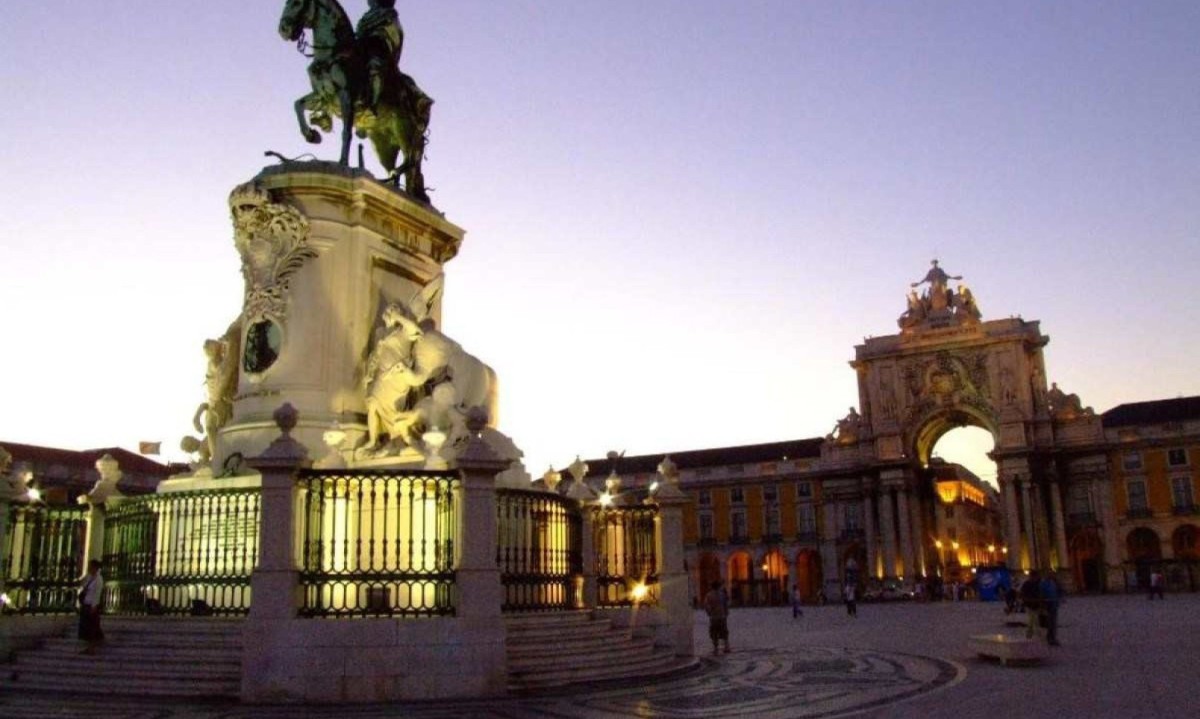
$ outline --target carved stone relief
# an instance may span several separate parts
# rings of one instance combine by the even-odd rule
[[[911,401],[906,417],[906,422],[911,425],[939,408],[963,405],[971,407],[988,417],[995,418],[988,378],[988,356],[982,352],[963,352],[939,351],[933,357],[915,358],[902,364],[902,371]]]
[[[309,220],[292,206],[272,201],[270,193],[253,181],[235,188],[229,199],[234,228],[234,241],[242,261],[242,270],[245,281],[245,293],[243,315],[248,332],[255,327],[256,367],[269,366],[266,349],[272,348],[272,328],[262,323],[269,322],[276,325],[275,340],[288,310],[290,279],[308,260],[317,257],[317,252],[308,245]]]

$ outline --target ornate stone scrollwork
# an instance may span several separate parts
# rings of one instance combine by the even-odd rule
[[[907,422],[911,423],[940,408],[958,405],[968,406],[988,417],[995,418],[997,414],[992,404],[990,386],[988,382],[988,359],[986,353],[981,352],[959,353],[944,351],[938,353],[931,359],[910,361],[902,366],[902,373],[912,401],[907,412]]]
[[[308,260],[317,257],[317,252],[308,246],[309,220],[292,206],[272,201],[270,193],[252,181],[234,188],[229,199],[234,228],[234,241],[242,261],[242,270],[245,281],[244,315],[248,326],[255,321],[270,317],[279,320],[287,315],[289,280]]]

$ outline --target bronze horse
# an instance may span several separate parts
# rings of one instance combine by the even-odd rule
[[[398,184],[402,176],[408,194],[424,202],[429,202],[421,169],[433,101],[409,76],[392,67],[386,75],[377,102],[373,103],[366,73],[366,59],[348,16],[337,0],[286,0],[278,31],[285,40],[301,43],[305,28],[312,29],[311,61],[308,70],[313,91],[295,101],[295,112],[302,134],[309,143],[320,143],[321,135],[313,125],[326,132],[332,132],[332,116],[342,118],[340,163],[348,166],[351,136],[357,127],[357,136],[369,138],[382,165],[389,173],[388,180]],[[397,167],[397,160],[402,153],[404,161]]]

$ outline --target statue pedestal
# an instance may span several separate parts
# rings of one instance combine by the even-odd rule
[[[390,302],[408,303],[442,271],[443,264],[456,255],[465,232],[430,207],[374,180],[369,174],[327,162],[288,163],[264,169],[252,182],[235,189],[229,200],[234,213],[236,239],[247,281],[237,358],[238,376],[231,417],[220,430],[213,464],[218,467],[234,451],[248,457],[261,454],[278,433],[271,413],[287,400],[299,411],[299,422],[292,434],[304,446],[322,447],[322,434],[337,420],[346,434],[346,447],[357,446],[366,433],[366,409],[362,381],[366,356],[383,308]],[[433,299],[430,315],[440,324],[441,294]]]

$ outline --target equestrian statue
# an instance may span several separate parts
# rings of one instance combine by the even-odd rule
[[[322,132],[331,132],[334,116],[342,119],[340,164],[348,165],[352,131],[369,138],[383,167],[389,172],[387,180],[398,186],[402,177],[407,194],[423,202],[429,202],[421,169],[433,101],[398,65],[403,45],[403,32],[392,0],[369,0],[369,8],[355,28],[337,0],[286,0],[278,31],[283,38],[297,43],[299,49],[311,58],[308,71],[313,91],[294,102],[301,133],[309,143],[320,143]],[[312,31],[311,44],[305,37],[306,28]],[[396,165],[401,154],[404,162]]]

